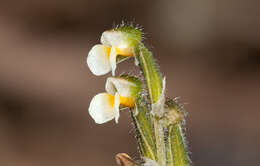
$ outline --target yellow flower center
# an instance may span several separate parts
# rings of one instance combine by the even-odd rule
[[[133,56],[133,53],[132,48],[121,48],[115,47],[115,50],[117,55],[126,56]]]
[[[134,99],[135,98],[129,97],[124,97],[119,95],[119,103],[124,106],[129,107],[134,107],[135,104]],[[107,94],[109,104],[113,107],[114,105],[115,100],[115,96],[111,95],[112,94]]]
[[[108,59],[109,59],[111,48],[107,46],[105,46],[106,55]]]
[[[128,107],[134,107],[135,104],[134,99],[135,98],[129,97],[131,98],[127,97],[119,96],[119,98],[120,104],[121,104]]]
[[[114,106],[114,102],[115,98],[113,95],[109,94],[107,94],[107,96],[109,104],[113,107]]]
[[[132,49],[133,48],[121,48],[115,47],[115,48],[116,55],[125,56],[133,56]],[[106,57],[109,59],[110,54],[111,50],[111,47],[105,46]]]

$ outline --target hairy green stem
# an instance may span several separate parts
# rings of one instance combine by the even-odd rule
[[[154,129],[156,141],[157,151],[158,160],[157,160],[160,166],[166,166],[166,150],[164,138],[164,129],[162,125],[161,125],[159,121],[155,116],[154,119]]]
[[[138,139],[139,149],[143,157],[146,157],[156,161],[157,160],[156,153],[156,148],[154,134],[152,129],[153,129],[151,118],[147,109],[144,105],[140,104],[142,102],[138,103],[137,104],[138,115],[135,116],[132,109],[131,114],[136,130],[137,138]]]
[[[182,131],[181,121],[176,122],[176,123],[169,126],[169,127],[160,121],[162,117],[158,117],[155,113],[152,117],[153,121],[153,126],[155,138],[156,148],[157,160],[156,160],[159,166],[189,166],[189,160],[188,155],[186,149],[185,140]],[[154,60],[151,53],[145,46],[141,44],[139,48],[139,54],[138,58],[147,86],[152,107],[153,109],[153,104],[155,104],[160,98],[163,92],[162,91],[163,87],[162,82],[162,77],[157,65]],[[168,130],[168,135],[165,137],[164,129]],[[155,111],[160,111],[158,110],[152,110]],[[161,104],[165,103],[158,103]]]
[[[153,104],[157,102],[161,95],[162,91],[162,79],[161,75],[153,58],[152,55],[144,45],[140,45],[139,49],[140,49],[139,59],[141,69],[142,69],[146,83],[149,93],[151,104]],[[155,115],[153,115],[154,132],[155,136],[157,155],[157,161],[160,166],[166,166],[166,154],[164,138],[164,129],[162,125],[160,124],[159,119],[160,118]]]

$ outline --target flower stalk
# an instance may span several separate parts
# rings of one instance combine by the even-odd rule
[[[126,25],[122,25],[111,30],[106,31],[102,34],[101,41],[102,45],[97,45],[92,48],[87,59],[87,64],[94,75],[103,75],[111,71],[114,76],[117,64],[126,59],[134,57],[143,75],[144,80],[144,84],[136,77],[127,75],[123,75],[119,77],[113,77],[108,78],[106,86],[106,92],[92,99],[89,111],[95,122],[101,124],[114,119],[118,122],[119,114],[121,108],[130,108],[131,115],[136,131],[136,135],[139,151],[144,162],[140,163],[134,162],[127,154],[122,154],[116,157],[118,165],[133,166],[137,165],[144,166],[190,166],[190,160],[187,151],[186,143],[183,131],[184,125],[184,117],[183,108],[175,101],[170,99],[166,99],[165,94],[165,78],[163,79],[158,67],[151,53],[142,42],[142,33],[139,29]],[[113,100],[107,98],[106,96],[112,96]]]

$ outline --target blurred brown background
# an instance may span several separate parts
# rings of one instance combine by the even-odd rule
[[[196,1],[188,0],[163,0],[159,1],[145,0],[102,0],[91,1],[87,0],[33,0],[11,0],[7,1],[1,0],[0,5],[0,166],[102,166],[115,165],[114,155],[119,152],[125,152],[138,159],[134,134],[128,112],[122,112],[118,126],[113,122],[102,125],[96,125],[88,114],[88,106],[92,97],[96,94],[104,91],[105,76],[97,77],[91,74],[85,63],[86,56],[93,45],[98,43],[102,32],[110,28],[115,23],[119,23],[123,20],[133,21],[143,26],[146,33],[146,42],[154,53],[162,71],[167,77],[167,95],[171,97],[181,96],[181,102],[187,102],[186,108],[189,113],[187,120],[187,132],[192,160],[196,166],[216,166],[220,165],[231,166],[257,165],[260,161],[260,125],[259,120],[260,112],[259,108],[260,88],[260,2],[256,0],[200,0]],[[119,71],[125,69],[132,70],[133,61],[119,64]]]

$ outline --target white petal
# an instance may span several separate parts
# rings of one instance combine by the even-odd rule
[[[112,70],[112,75],[114,76],[115,75],[116,65],[117,64],[116,61],[117,54],[114,46],[113,48],[112,46],[111,50],[109,58],[110,58],[110,63]]]
[[[109,55],[107,49],[110,49],[106,46],[98,44],[93,47],[92,48],[89,53],[87,59],[87,63],[92,73],[97,76],[106,74],[111,71],[111,67],[109,59]]]
[[[118,123],[118,120],[120,116],[119,110],[120,102],[119,95],[117,92],[115,95],[114,109],[115,111],[115,122]]]
[[[106,91],[111,94],[114,95],[115,95],[116,92],[118,92],[120,96],[127,97],[132,97],[131,94],[131,87],[136,86],[135,84],[131,82],[126,80],[127,79],[112,77],[108,77],[110,78],[107,78],[106,84],[105,88],[106,86]]]
[[[96,123],[101,124],[107,122],[111,120],[116,117],[116,112],[113,105],[112,104],[110,100],[112,96],[106,93],[100,93],[93,97],[92,101],[90,103],[89,109],[89,113]]]
[[[101,43],[108,46],[119,46],[117,47],[121,46],[124,47],[126,44],[127,46],[126,37],[123,32],[115,31],[111,30],[113,31],[106,31],[102,33],[101,39]]]

